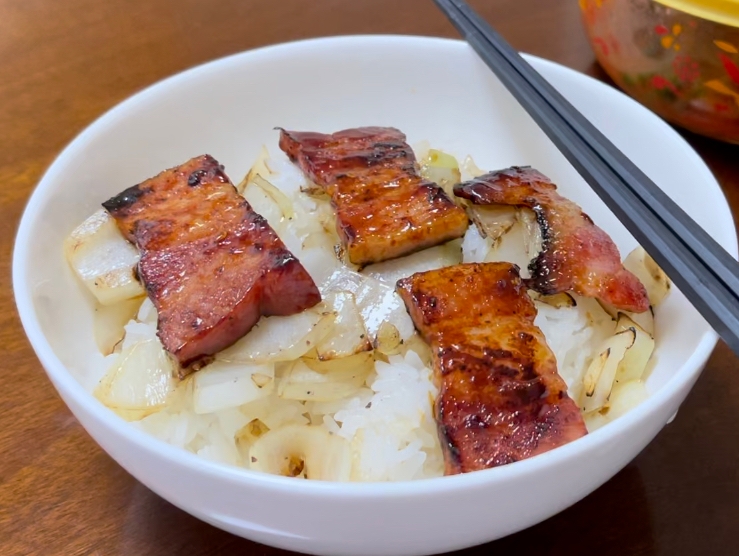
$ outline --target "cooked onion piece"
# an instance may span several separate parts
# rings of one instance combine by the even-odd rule
[[[269,176],[271,171],[267,164],[270,155],[265,145],[263,145],[256,160],[245,177],[237,186],[237,190],[242,194],[249,183],[252,182],[256,175]]]
[[[612,394],[608,416],[611,420],[623,415],[643,402],[649,397],[649,393],[643,380],[632,380],[615,385]]]
[[[269,427],[260,420],[256,418],[250,421],[235,433],[234,439],[237,450],[238,450],[243,462],[248,462],[249,450],[255,441],[269,431]]]
[[[492,248],[492,241],[487,237],[483,237],[476,226],[470,226],[465,234],[462,244],[462,263],[478,263],[486,261]]]
[[[371,345],[365,325],[353,294],[349,292],[340,291],[329,295],[324,298],[325,304],[332,309],[336,316],[331,328],[323,339],[316,346],[317,357],[322,360],[343,358],[359,352],[371,349]]]
[[[536,258],[543,248],[541,228],[536,219],[535,213],[531,210],[527,208],[520,208],[517,213],[517,220],[520,224],[522,228],[523,236],[524,249],[529,260]]]
[[[262,188],[255,185],[253,180],[245,184],[242,194],[254,211],[263,216],[278,234],[282,238],[284,230],[284,221],[283,223],[284,214],[282,209],[278,203]]]
[[[348,291],[353,293],[371,340],[375,338],[381,324],[386,321],[394,325],[400,333],[402,339],[408,339],[414,332],[414,327],[402,301],[395,291],[393,285],[386,284],[375,279],[343,267],[336,270],[320,287],[322,294],[325,295],[332,291]]]
[[[254,419],[258,419],[267,427],[271,430],[276,429],[289,424],[306,424],[310,421],[305,417],[306,409],[305,404],[299,401],[284,399],[276,396],[276,388],[271,395],[260,399],[240,407],[239,409],[246,418],[248,422]],[[289,367],[289,364],[279,364],[284,366]]]
[[[477,166],[472,157],[468,155],[463,161],[460,168],[462,176],[462,181],[467,181],[474,178],[482,175],[486,173],[486,172]]]
[[[603,408],[599,411],[594,411],[583,416],[589,433],[603,426],[609,422],[623,415],[641,403],[648,398],[649,394],[643,381],[639,380],[630,380],[630,381],[614,384],[610,397],[608,405]]]
[[[585,413],[600,409],[607,403],[613,386],[619,364],[623,359],[627,350],[635,343],[636,333],[632,328],[617,333],[604,342],[586,371],[583,381],[583,388],[580,401],[580,406]]]
[[[375,354],[371,351],[365,351],[350,356],[339,359],[321,360],[311,353],[305,355],[300,359],[309,367],[315,371],[322,373],[330,373],[340,371],[349,367],[360,367],[368,373],[372,370],[375,360]]]
[[[653,338],[642,328],[630,318],[623,313],[619,315],[616,327],[617,332],[632,330],[635,335],[635,340],[632,346],[628,348],[621,363],[619,364],[616,377],[616,382],[624,382],[641,379],[654,350],[655,342]]]
[[[623,263],[625,268],[637,276],[644,285],[647,291],[647,295],[650,301],[650,309],[642,313],[633,313],[620,311],[610,305],[600,302],[603,307],[616,321],[623,315],[629,318],[650,336],[654,338],[654,307],[660,304],[669,291],[670,287],[670,281],[664,273],[642,247],[637,247],[627,256]]]
[[[645,331],[651,336],[654,337],[654,315],[652,307],[650,306],[649,310],[642,313],[635,313],[619,310],[614,307],[599,300],[598,302],[607,314],[608,313],[615,321],[622,315],[625,315]]]
[[[314,308],[294,315],[283,317],[275,316],[262,318],[249,333],[230,347],[218,353],[215,358],[220,361],[233,362],[264,363],[294,360],[305,354],[325,338],[332,328],[335,317],[334,313],[327,310],[324,304],[320,304]]]
[[[64,243],[64,250],[66,259],[77,275],[101,305],[109,305],[145,295],[144,289],[135,276],[135,268],[139,260],[139,254],[136,248],[122,236],[114,220],[104,209],[100,209],[73,230]]]
[[[482,237],[488,237],[494,242],[511,230],[518,220],[518,215],[519,209],[513,206],[501,205],[468,205],[468,212]]]
[[[103,355],[107,355],[112,354],[117,344],[121,342],[125,334],[124,326],[134,317],[142,304],[142,298],[134,298],[111,305],[97,305],[94,310],[93,327],[94,336],[98,348]]]
[[[502,261],[515,263],[520,267],[522,276],[527,278],[529,262],[542,250],[542,240],[540,228],[532,210],[508,206],[480,206],[474,205],[467,208],[476,226],[468,228],[463,243],[463,262],[491,262]]]
[[[641,403],[648,398],[649,394],[645,384],[642,380],[631,380],[614,385],[609,404],[608,416],[611,420],[621,416]]]
[[[342,359],[335,359],[336,364],[332,369],[322,372],[312,369],[307,363],[302,360],[295,361],[282,377],[278,386],[277,395],[285,399],[325,402],[342,399],[355,393],[364,383],[367,376],[373,369],[373,365],[358,361],[347,361],[344,366],[338,366]]]
[[[269,431],[269,427],[260,420],[256,418],[250,421],[236,433],[235,437],[237,442],[242,442],[248,444],[253,444],[258,439]]]
[[[232,363],[221,361],[215,361],[193,375],[193,408],[196,414],[210,413],[224,409],[240,406],[270,394],[274,386],[274,366],[270,364],[256,365],[249,365],[242,363]]]
[[[419,358],[425,367],[431,367],[432,363],[432,354],[429,346],[421,337],[418,333],[414,333],[409,339],[404,341],[402,345],[401,353],[404,357],[408,351],[413,351]]]
[[[575,298],[570,294],[566,292],[562,292],[550,295],[544,295],[530,289],[529,295],[533,300],[541,302],[556,308],[566,308],[575,307],[577,304]]]
[[[375,339],[374,346],[377,351],[385,355],[392,355],[397,354],[400,352],[403,341],[397,328],[392,324],[384,321],[379,328]]]
[[[426,159],[431,148],[430,142],[427,140],[422,140],[417,142],[412,145],[412,150],[414,151],[417,160],[422,160]]]
[[[631,272],[636,275],[646,288],[651,307],[657,306],[669,292],[670,288],[670,281],[666,274],[646,252],[643,247],[639,246],[630,252],[625,259],[623,263],[624,267]]]
[[[276,203],[280,209],[283,217],[287,219],[292,219],[295,213],[294,212],[293,205],[289,198],[281,191],[259,174],[255,174],[251,183],[258,187]]]
[[[297,477],[317,480],[338,481],[348,481],[350,477],[352,459],[350,446],[346,440],[319,427],[299,425],[289,425],[275,430],[271,430],[256,440],[249,451],[249,467],[254,470],[291,477]]]
[[[421,162],[420,173],[422,177],[440,186],[449,196],[453,200],[458,203],[460,202],[459,198],[455,197],[453,193],[453,186],[461,181],[461,176],[459,164],[454,156],[436,149],[430,149]]]
[[[369,276],[394,287],[398,280],[416,273],[462,263],[462,245],[461,240],[454,240],[447,243],[429,248],[407,256],[382,262],[365,267],[361,272],[362,275]]]
[[[127,420],[138,420],[165,407],[176,387],[173,364],[159,342],[154,339],[147,339],[126,346],[94,391],[94,395],[105,405]]]
[[[583,415],[583,419],[585,423],[587,429],[589,433],[591,433],[598,429],[607,424],[610,420],[606,412],[595,411]]]
[[[147,297],[146,297],[140,305],[136,318],[136,320],[142,323],[157,325],[158,317],[157,311],[152,301]]]
[[[491,248],[485,257],[484,262],[495,262],[499,261],[517,264],[521,270],[521,277],[529,277],[528,266],[532,257],[528,255],[524,247],[527,245],[527,241],[531,242],[535,241],[525,239],[530,232],[525,219],[519,216],[524,212],[519,209],[516,213],[516,222],[506,233],[492,242]]]

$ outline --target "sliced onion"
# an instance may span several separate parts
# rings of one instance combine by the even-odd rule
[[[270,225],[279,235],[283,233],[285,222],[283,222],[284,216],[282,210],[275,200],[265,192],[262,188],[254,186],[250,184],[243,190],[243,195],[253,210],[265,218]]]
[[[127,420],[137,420],[166,407],[177,384],[174,378],[174,368],[171,360],[159,341],[152,339],[138,342],[124,349],[94,391],[94,395],[105,405]]]
[[[585,423],[587,430],[591,433],[607,424],[610,420],[607,414],[600,411],[592,411],[594,412],[587,413],[583,415],[583,419]]]
[[[212,413],[221,410],[240,406],[270,394],[274,387],[274,366],[270,364],[256,365],[246,365],[242,363],[231,363],[220,361],[216,361],[194,374],[193,379],[193,408],[196,414]]]
[[[617,333],[610,337],[598,351],[596,356],[587,369],[583,381],[583,387],[581,397],[581,407],[585,413],[598,410],[607,403],[613,386],[619,364],[623,359],[627,350],[634,344],[636,335],[633,329],[628,329]]]
[[[313,247],[307,248],[301,252],[299,259],[301,263],[310,275],[319,288],[328,281],[333,274],[344,267],[333,251],[333,246],[325,234],[320,234],[326,240],[323,247]]]
[[[275,430],[271,430],[256,440],[249,451],[249,465],[251,469],[284,476],[331,481],[349,481],[351,472],[352,457],[349,443],[341,437],[330,433],[322,427],[295,425],[289,425]]]
[[[157,311],[152,301],[146,296],[141,304],[137,313],[136,320],[142,323],[152,324],[156,326],[158,320],[158,316]]]
[[[304,193],[313,197],[324,198],[329,198],[324,188],[307,179],[306,179],[304,184],[300,188],[300,192]]]
[[[235,443],[243,462],[248,462],[249,450],[255,441],[269,431],[269,427],[260,420],[256,418],[250,421],[235,433],[234,437]]]
[[[614,385],[609,401],[609,406],[607,414],[608,418],[612,420],[624,414],[638,405],[648,398],[649,394],[643,381],[639,380],[629,380]]]
[[[372,341],[374,340],[381,324],[386,321],[394,325],[400,333],[402,339],[407,339],[413,334],[414,330],[413,324],[400,297],[395,291],[394,287],[346,268],[342,267],[336,270],[328,280],[322,285],[321,289],[324,294],[331,291],[348,291],[354,294],[356,302]]]
[[[215,355],[217,360],[229,362],[264,363],[295,360],[316,346],[331,330],[335,317],[334,313],[327,311],[322,304],[315,308],[294,315],[283,317],[275,316],[262,318],[253,329],[233,345]]]
[[[427,140],[422,140],[412,145],[412,149],[416,156],[417,160],[423,160],[428,157],[428,153],[431,148],[430,142]]]
[[[537,221],[535,213],[531,210],[527,208],[520,208],[517,212],[517,219],[523,229],[523,235],[524,249],[529,260],[536,258],[543,248],[541,229]]]
[[[353,294],[349,292],[336,292],[325,297],[324,301],[332,310],[336,316],[331,329],[326,335],[316,346],[316,351],[318,358],[323,360],[343,358],[359,352],[371,349],[371,345],[367,331]]]
[[[502,261],[517,264],[521,270],[521,277],[528,277],[528,268],[531,258],[527,253],[525,247],[527,243],[527,236],[529,233],[525,219],[517,218],[523,211],[517,211],[517,215],[516,222],[508,232],[494,241],[490,250],[485,257],[484,262],[493,262]]]
[[[453,193],[453,186],[461,182],[461,175],[458,162],[455,157],[442,151],[434,149],[430,149],[425,157],[422,161],[420,171],[422,177],[438,185],[456,202],[461,202]]]
[[[279,206],[284,218],[291,219],[293,218],[295,213],[293,207],[293,205],[289,198],[281,191],[259,174],[256,174],[253,178],[252,183],[256,186],[260,188]]]
[[[463,161],[460,168],[462,173],[462,179],[467,180],[478,177],[486,173],[486,172],[477,166],[472,157],[468,155]]]
[[[255,175],[267,176],[271,174],[271,170],[267,165],[267,161],[269,158],[269,153],[265,145],[262,145],[259,155],[247,174],[237,186],[238,191],[243,194],[248,184],[253,181]]]
[[[409,339],[403,342],[403,350],[402,348],[401,353],[404,357],[408,351],[413,351],[420,359],[425,367],[432,367],[432,353],[429,346],[418,333],[414,333]]]
[[[588,413],[583,416],[588,431],[592,432],[621,416],[641,403],[648,398],[649,394],[643,381],[639,380],[630,380],[630,381],[614,384],[608,404],[600,410]]]
[[[492,243],[490,239],[482,236],[477,226],[470,226],[464,236],[462,246],[462,263],[480,263],[486,261],[492,248]]]
[[[124,327],[137,313],[142,302],[141,297],[122,301],[113,305],[99,305],[95,307],[93,324],[95,340],[99,350],[104,355],[112,354],[117,344],[121,342],[125,334]]]
[[[301,359],[308,367],[317,372],[324,373],[332,373],[342,371],[348,368],[361,368],[363,371],[370,372],[374,366],[375,358],[375,354],[370,351],[365,351],[350,356],[339,359],[320,360],[315,353],[311,354],[307,354]]]
[[[261,420],[254,418],[235,434],[237,442],[241,441],[246,443],[251,444],[270,430]]]
[[[529,291],[529,296],[534,300],[551,306],[557,308],[569,308],[577,306],[575,298],[570,294],[566,292],[562,292],[555,294],[547,295],[541,294],[535,291]]]
[[[145,293],[143,288],[135,276],[135,268],[139,260],[139,254],[136,248],[122,236],[114,220],[104,209],[100,209],[88,218],[71,233],[64,242],[65,257],[72,268],[88,289],[101,305],[111,305],[133,298],[142,297]]]
[[[456,265],[462,262],[462,247],[461,240],[454,240],[442,245],[435,246],[403,257],[370,265],[364,268],[361,273],[394,287],[399,279],[410,276],[415,273]]]
[[[380,326],[377,333],[374,344],[376,350],[385,355],[393,355],[399,353],[403,342],[399,332],[395,326],[387,322],[383,322]]]
[[[342,368],[337,365],[343,360],[335,359],[336,364],[332,370],[325,372],[319,372],[311,368],[302,360],[295,361],[281,379],[278,386],[277,395],[285,399],[325,402],[346,398],[356,392],[364,383],[367,376],[372,370],[373,366],[365,363],[357,365],[355,360],[349,362]]]
[[[655,341],[646,331],[625,314],[621,313],[619,316],[616,327],[617,332],[628,330],[633,330],[635,335],[635,340],[632,346],[628,348],[623,359],[619,365],[616,377],[616,382],[625,382],[642,378],[655,347]]]
[[[518,219],[517,215],[519,211],[516,207],[504,205],[469,205],[468,211],[479,232],[482,237],[488,237],[494,242],[508,232],[516,223]]]
[[[641,246],[639,246],[630,252],[623,263],[624,267],[637,276],[647,290],[647,295],[652,306],[657,306],[669,292],[670,288],[670,280],[664,272]]]
[[[638,325],[651,336],[654,337],[654,317],[653,308],[650,306],[648,310],[641,313],[634,313],[620,310],[611,305],[599,300],[597,300],[600,305],[614,320],[618,320],[621,315],[625,315]]]

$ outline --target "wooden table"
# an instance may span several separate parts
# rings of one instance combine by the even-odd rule
[[[456,37],[455,31],[427,0],[133,0],[0,0],[0,277],[0,342],[3,364],[0,380],[0,554],[6,555],[149,555],[286,554],[233,536],[206,525],[170,505],[139,484],[95,445],[56,395],[25,338],[15,311],[10,282],[10,260],[14,233],[26,200],[42,173],[67,142],[104,111],[149,84],[194,65],[257,46],[315,36],[364,33],[398,33]],[[638,458],[602,488],[563,513],[524,532],[464,553],[599,555],[738,555],[739,501],[739,379],[736,357],[721,343],[679,415]],[[575,0],[482,0],[473,3],[516,47],[604,79],[585,40]],[[690,135],[686,137],[716,173],[736,214],[739,210],[739,148]]]

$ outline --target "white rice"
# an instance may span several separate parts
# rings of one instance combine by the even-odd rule
[[[438,392],[432,380],[432,371],[422,358],[429,356],[406,348],[403,354],[389,356],[389,362],[378,360],[362,386],[348,398],[327,402],[287,400],[279,397],[276,388],[267,395],[244,404],[208,413],[196,413],[193,406],[193,380],[187,379],[179,384],[165,407],[133,423],[137,426],[164,441],[210,460],[243,467],[252,467],[249,452],[252,441],[245,432],[256,422],[273,431],[289,426],[311,426],[346,441],[351,453],[351,474],[346,479],[358,481],[396,481],[442,476],[443,462],[433,411],[433,400]],[[321,219],[333,218],[327,204],[300,193],[299,186],[305,183],[301,173],[285,159],[267,161],[270,174],[267,178],[291,198],[296,214],[288,234],[281,226],[281,237],[306,267],[324,293],[340,264],[333,253],[334,237],[321,224]],[[591,300],[577,297],[577,306],[559,309],[537,302],[538,314],[536,323],[543,331],[557,359],[560,373],[567,383],[573,398],[578,399],[583,375],[592,357],[593,347],[613,331],[613,321]],[[122,350],[138,342],[156,339],[156,313],[148,299],[140,309],[136,319],[127,325]],[[492,260],[490,246],[472,225],[462,244],[463,262]],[[250,202],[277,230],[274,204],[251,192]],[[399,271],[394,262],[383,275],[382,269],[368,269],[372,288],[388,288],[387,296],[397,296],[382,280]],[[407,321],[399,321],[403,337],[408,339],[413,332]],[[116,362],[117,354],[105,358],[106,368]],[[281,381],[281,366],[275,366],[275,382]],[[422,268],[425,262],[413,259],[413,269]],[[506,246],[500,245],[506,260],[511,260]],[[318,248],[305,248],[312,241],[318,241]],[[505,242],[517,241],[514,233]],[[398,310],[396,301],[389,311]]]
[[[164,441],[192,452],[207,459],[237,466],[249,466],[247,454],[237,446],[236,433],[256,418],[272,430],[289,425],[311,425],[320,427],[347,440],[351,446],[353,461],[352,481],[394,481],[443,476],[443,461],[433,414],[433,400],[438,392],[432,381],[432,371],[413,350],[404,355],[391,356],[388,363],[377,361],[374,372],[367,379],[364,387],[349,398],[331,402],[302,402],[283,399],[274,394],[239,407],[230,408],[207,414],[196,414],[192,406],[191,380],[183,382],[170,406],[135,423],[144,430]],[[599,331],[587,309],[588,300],[579,298],[577,307],[558,309],[537,301],[538,315],[535,323],[542,329],[558,361],[559,372],[568,385],[572,398],[577,399],[583,374],[592,357],[590,347],[611,332],[605,321]],[[157,338],[155,325],[132,322],[126,328],[137,340]]]

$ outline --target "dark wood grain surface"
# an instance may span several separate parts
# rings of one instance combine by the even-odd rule
[[[43,172],[67,142],[104,111],[149,84],[194,65],[257,46],[315,36],[364,33],[396,33],[455,37],[455,31],[427,0],[0,0],[0,345],[2,350],[0,380],[0,555],[147,555],[286,554],[218,531],[175,508],[134,480],[94,444],[57,396],[25,338],[15,311],[10,282],[10,260],[16,227],[27,198]],[[635,460],[605,486],[561,514],[533,528],[464,554],[559,554],[593,556],[739,554],[739,373],[737,357],[720,344],[698,383],[672,424]],[[581,29],[576,0],[481,0],[473,3],[516,47],[603,79]],[[719,179],[736,215],[739,211],[739,148],[687,135]]]

